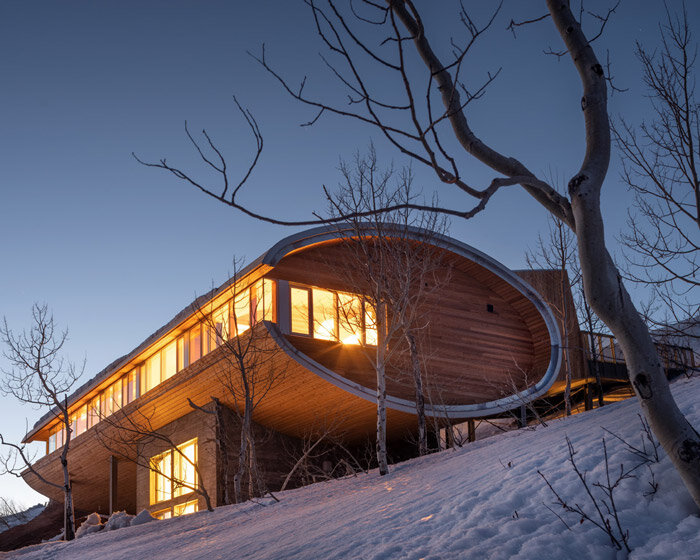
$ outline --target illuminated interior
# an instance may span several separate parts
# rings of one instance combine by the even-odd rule
[[[197,477],[195,467],[197,463],[197,440],[196,438],[151,458],[150,487],[150,499],[152,505],[193,492],[197,487]]]
[[[263,279],[236,295],[235,302],[229,300],[185,331],[164,347],[152,353],[128,372],[101,391],[88,402],[71,411],[71,437],[78,436],[94,426],[102,419],[109,416],[215,349],[237,332],[239,336],[261,320],[276,321],[275,301],[276,285],[275,280]],[[49,454],[65,444],[65,431],[60,422],[50,430],[46,449]]]
[[[361,344],[376,345],[377,341],[375,314],[374,310],[367,300],[359,295],[297,285],[292,285],[290,289],[290,313],[291,333],[310,336],[316,339],[334,341],[338,341],[344,344],[357,345]]]

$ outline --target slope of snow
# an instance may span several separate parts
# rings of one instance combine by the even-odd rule
[[[564,499],[594,511],[568,461],[565,437],[569,437],[575,447],[577,463],[591,483],[605,479],[601,439],[605,435],[612,472],[633,466],[639,461],[618,441],[602,430],[603,426],[635,445],[642,445],[638,403],[633,399],[543,426],[509,433],[394,466],[388,476],[381,477],[375,472],[278,494],[281,502],[247,503],[116,531],[99,533],[68,543],[47,543],[0,556],[3,560],[16,557],[22,560],[96,558],[103,560],[154,558],[203,559],[245,558],[266,559],[338,559],[399,560],[478,558],[505,559],[626,558],[625,553],[613,549],[607,536],[592,524],[552,504],[553,496],[536,470],[542,471]],[[661,461],[651,466],[659,489],[652,497],[643,495],[651,488],[649,468],[638,468],[635,477],[623,481],[615,496],[623,528],[629,531],[633,559],[700,558],[700,523],[695,506],[661,449]],[[700,379],[681,379],[672,387],[680,406],[695,426],[700,426]],[[562,519],[542,505],[547,503]]]
[[[46,508],[46,504],[38,504],[16,514],[6,516],[0,524],[0,533],[12,527],[26,523],[36,517]]]

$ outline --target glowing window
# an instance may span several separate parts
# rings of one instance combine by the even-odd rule
[[[169,519],[172,517],[172,513],[171,509],[165,509],[167,510],[162,510],[154,513],[151,515],[157,519],[162,520]]]
[[[161,380],[161,357],[160,352],[157,352],[145,361],[145,391],[149,391],[159,384]]]
[[[189,365],[188,360],[188,339],[186,336],[182,336],[177,339],[177,370],[179,371],[183,369]]]
[[[215,348],[214,341],[214,333],[213,329],[209,323],[209,319],[206,319],[202,325],[202,357],[209,353],[209,352]]]
[[[241,334],[250,328],[250,305],[249,295],[247,290],[236,297],[234,307],[234,313],[235,329],[239,335]]]
[[[274,301],[275,281],[268,279],[263,279],[263,319],[269,321],[275,321],[274,312]]]
[[[174,340],[163,349],[163,380],[167,379],[174,375],[177,371],[177,344]]]
[[[362,303],[359,297],[355,295],[344,293],[338,293],[338,322],[339,340],[344,344],[360,344],[362,332]]]
[[[376,346],[378,341],[377,333],[376,316],[374,309],[365,301],[365,344],[370,345]]]
[[[173,512],[174,516],[179,516],[194,513],[198,511],[198,504],[197,500],[191,500],[193,501],[186,502],[182,504],[178,504],[173,507]]]
[[[215,343],[218,348],[226,340],[229,338],[229,305],[225,304],[214,312],[212,315],[212,321],[216,337]]]
[[[50,436],[49,435],[47,452],[50,453],[57,449],[56,444],[56,433],[54,432]]]
[[[190,493],[198,487],[196,469],[197,459],[197,438],[177,446],[175,450],[171,449],[161,454],[151,458],[150,495],[152,504],[157,503]]]
[[[313,288],[312,292],[313,302],[313,337],[324,340],[336,340],[336,312],[335,295],[331,291]]]
[[[111,415],[114,411],[114,405],[112,396],[113,390],[113,386],[111,385],[101,392],[101,402],[100,409],[103,417],[107,417]]]
[[[127,404],[135,400],[139,395],[139,376],[138,369],[136,368],[130,372],[126,378],[126,404]]]
[[[251,314],[256,324],[264,318],[264,301],[263,282],[258,280],[251,288]]]
[[[79,435],[83,433],[87,430],[87,406],[83,405],[78,411],[76,415],[76,422],[75,431],[76,429],[75,435]]]
[[[153,503],[161,502],[172,498],[172,450],[151,459],[152,502]]]
[[[177,447],[178,451],[174,452],[174,496],[180,496],[193,491],[197,486],[197,480],[195,466],[197,463],[197,444],[196,439]]]
[[[91,427],[97,424],[100,420],[100,400],[99,395],[91,400],[88,406],[88,427]]]
[[[120,378],[111,385],[111,408],[112,412],[116,412],[118,410],[122,407],[122,379]]]
[[[201,325],[198,324],[189,331],[189,363],[192,363],[201,358]]]
[[[303,288],[292,287],[290,287],[291,309],[291,331],[294,333],[310,335],[309,298],[310,290]]]

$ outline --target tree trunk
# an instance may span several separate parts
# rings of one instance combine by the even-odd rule
[[[428,454],[427,433],[425,411],[425,400],[422,381],[420,362],[415,337],[411,331],[407,330],[405,333],[405,337],[408,343],[411,359],[415,393],[415,399],[416,411],[418,419],[418,434],[419,456]]]
[[[227,436],[229,432],[224,426],[225,422],[222,406],[218,398],[211,397],[215,405],[216,421],[216,437],[219,450],[221,470],[221,474],[223,491],[222,495],[223,505],[227,505],[231,503],[230,499],[229,478],[229,471],[230,467],[228,453],[228,447]]]
[[[72,493],[72,489],[68,467],[67,457],[69,436],[60,459],[62,467],[64,480],[64,540],[68,541],[75,539],[75,530],[74,509]]]
[[[593,326],[593,320],[590,306],[587,301],[584,301],[584,305],[588,329],[590,338],[589,342],[591,351],[591,358],[593,362],[597,388],[598,403],[599,407],[604,406],[604,395],[602,383],[601,367],[594,341]]]
[[[63,476],[64,506],[64,540],[69,541],[75,539],[75,529],[74,508],[72,492],[72,488],[68,466],[68,462],[67,457],[70,445],[72,432],[68,410],[67,397],[65,397],[61,412],[61,414],[66,435],[63,450],[60,457],[60,461],[62,466]]]
[[[262,477],[259,472],[256,451],[256,447],[252,432],[250,434],[248,455],[249,459],[249,477],[250,481],[249,496],[251,498],[255,497],[255,493],[257,492],[257,496],[264,496],[267,490]]]
[[[624,352],[630,380],[651,428],[682,478],[695,503],[700,507],[700,437],[680,411],[673,398],[656,349],[647,328],[632,302],[605,244],[604,226],[600,209],[600,192],[608,169],[610,154],[610,129],[607,110],[607,91],[605,74],[567,3],[561,0],[548,0],[549,11],[577,69],[583,86],[582,106],[586,132],[586,153],[579,173],[571,179],[568,186],[573,216],[573,227],[576,232],[585,294],[592,309],[610,329]]]
[[[571,407],[571,391],[572,375],[569,348],[569,332],[570,334],[568,309],[566,299],[566,288],[565,275],[566,271],[565,264],[561,271],[560,288],[562,327],[562,334],[564,342],[563,354],[563,358],[565,370],[565,390],[564,394],[565,410],[565,415],[570,416],[572,412]],[[560,249],[563,255],[563,249]]]
[[[237,473],[234,476],[234,497],[236,503],[242,503],[242,492],[241,485],[246,473],[248,466],[249,435],[251,422],[250,413],[250,407],[246,405],[242,419]]]
[[[380,475],[384,475],[388,474],[388,465],[386,445],[386,384],[385,371],[386,339],[386,312],[383,304],[379,303],[376,306],[377,328],[376,374],[377,376],[377,425],[376,452]]]

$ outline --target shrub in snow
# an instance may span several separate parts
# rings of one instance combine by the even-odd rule
[[[89,534],[101,531],[104,527],[102,523],[101,516],[97,513],[91,513],[79,528],[77,529],[75,534],[76,538],[80,538],[88,534]]]
[[[105,525],[105,530],[112,530],[119,529],[130,526],[134,516],[126,513],[125,511],[120,511],[112,513]]]
[[[148,510],[144,509],[137,515],[131,520],[131,526],[140,525],[152,521],[157,520],[150,513]]]

